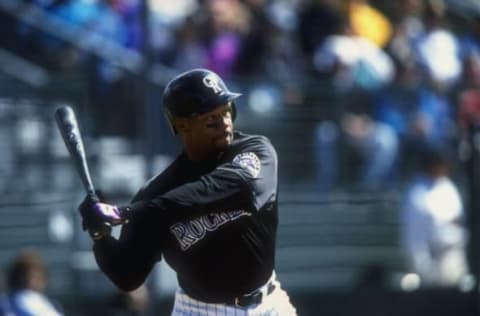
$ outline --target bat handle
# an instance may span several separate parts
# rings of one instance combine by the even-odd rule
[[[112,226],[107,222],[102,222],[104,223],[99,223],[96,227],[92,227],[88,228],[84,227],[84,230],[88,230],[89,233],[92,239],[97,240],[99,240],[103,238],[103,237],[111,234]],[[87,186],[86,187],[87,195],[94,201],[100,201],[100,200],[97,193],[94,188],[91,184]]]
[[[95,190],[92,186],[90,186],[86,188],[86,191],[87,195],[95,199],[99,199],[98,198],[97,194]]]
[[[87,194],[93,197],[97,197],[97,195],[90,176],[89,169],[86,163],[86,161],[82,161],[83,164],[85,164],[84,169],[83,167],[84,175],[80,174],[81,179],[83,183],[83,185]]]
[[[101,225],[103,226],[94,229],[90,229],[89,232],[90,235],[92,239],[96,240],[100,240],[101,239],[105,236],[107,236],[111,234],[111,226],[106,223],[105,223]]]

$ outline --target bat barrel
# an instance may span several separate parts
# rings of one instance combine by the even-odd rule
[[[75,114],[72,108],[68,106],[62,106],[56,110],[54,115],[56,122],[65,144],[69,152],[87,194],[95,195],[95,190],[91,179],[87,162],[83,143]]]

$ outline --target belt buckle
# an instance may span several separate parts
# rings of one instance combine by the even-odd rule
[[[259,292],[251,295],[250,295],[235,297],[234,302],[235,306],[240,307],[246,307],[253,304],[258,304],[262,302],[263,298],[263,293]]]
[[[239,296],[240,297],[236,297],[234,301],[235,302],[235,306],[238,307],[243,308],[248,306],[253,303],[250,300],[250,298]],[[245,301],[246,300],[248,301]]]
[[[255,290],[254,292],[244,295],[238,296],[234,298],[234,305],[238,307],[244,307],[248,306],[252,304],[258,304],[262,302],[264,298],[270,294],[275,289],[275,285],[273,283],[269,282],[265,286],[260,289]]]

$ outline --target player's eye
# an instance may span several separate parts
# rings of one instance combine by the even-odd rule
[[[227,118],[231,117],[232,113],[232,109],[230,107],[224,110],[222,114],[224,118],[227,117]]]
[[[215,114],[213,114],[208,116],[207,116],[205,120],[205,121],[207,124],[216,122],[218,120],[219,116]]]
[[[227,118],[231,117],[231,111],[230,109],[226,109],[222,111],[217,113],[212,113],[212,114],[207,116],[205,120],[208,123],[214,123],[225,118]]]

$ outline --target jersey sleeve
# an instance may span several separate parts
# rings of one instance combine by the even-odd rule
[[[135,216],[128,219],[128,224],[123,226],[118,240],[110,236],[107,236],[100,240],[95,242],[93,248],[95,258],[99,267],[117,287],[125,291],[130,291],[140,286],[146,279],[155,264],[161,260],[163,248],[164,234],[167,230],[165,227],[167,224],[162,215],[161,210],[150,208],[148,212],[138,212]],[[176,165],[174,163],[161,174],[149,180],[145,186],[138,191],[132,199],[132,203],[136,203],[140,201],[149,199],[155,196],[155,192],[167,192],[168,185],[176,171]]]
[[[156,263],[161,260],[162,238],[159,233],[166,230],[161,227],[163,221],[159,218],[152,218],[152,214],[140,214],[131,219],[129,224],[123,226],[120,236],[118,240],[110,236],[107,236],[100,240],[95,242],[93,248],[95,258],[99,267],[117,287],[125,291],[131,291],[142,285]]]
[[[174,212],[180,216],[193,216],[226,211],[236,208],[254,211],[260,211],[267,203],[275,198],[277,193],[277,156],[273,147],[265,137],[257,137],[248,141],[236,151],[232,153],[219,165],[211,172],[202,176],[198,180],[184,184],[152,199],[150,202],[159,206],[169,212]]]

